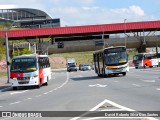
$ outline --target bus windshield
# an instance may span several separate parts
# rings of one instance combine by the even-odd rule
[[[128,60],[128,56],[126,52],[127,51],[120,52],[122,51],[118,52],[107,53],[104,55],[105,59],[106,66],[107,65],[121,65],[126,64]]]
[[[11,67],[11,71],[14,72],[29,72],[36,71],[37,70],[36,59],[37,58],[16,58],[12,60]]]
[[[133,60],[143,60],[143,56],[144,58],[143,54],[137,54],[139,55],[135,55],[133,58]]]

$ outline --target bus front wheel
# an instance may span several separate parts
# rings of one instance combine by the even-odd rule
[[[17,87],[13,87],[13,90],[17,90],[19,88]]]
[[[122,73],[124,75],[122,76],[126,76],[126,72]]]

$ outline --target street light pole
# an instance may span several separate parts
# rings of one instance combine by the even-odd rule
[[[5,39],[6,51],[6,55],[7,69],[7,74],[8,80],[7,78],[7,83],[9,83],[10,76],[10,72],[9,59],[9,54],[8,41],[8,29],[5,33]]]
[[[6,51],[6,55],[7,69],[7,76],[8,80],[7,78],[7,83],[9,83],[10,75],[10,64],[9,60],[10,62],[9,53],[8,40],[8,32],[12,27],[14,23],[13,21],[11,25],[8,29],[7,27],[7,30],[5,32],[5,39]]]
[[[104,36],[104,32],[103,30],[102,39],[104,43],[103,48],[104,50],[105,48],[105,41]]]
[[[124,30],[125,36],[126,34],[126,20],[128,19],[124,19]],[[125,48],[126,46],[126,36],[125,37]]]
[[[101,26],[102,34],[103,47],[103,49],[105,49],[105,45],[104,32],[104,26]]]

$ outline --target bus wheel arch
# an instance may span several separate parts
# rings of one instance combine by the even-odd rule
[[[46,86],[48,86],[49,76],[47,76],[47,81],[43,84]]]
[[[149,65],[146,64],[144,64],[143,68],[145,68]]]
[[[40,88],[42,83],[42,78],[39,79],[39,85],[38,83],[37,88]]]

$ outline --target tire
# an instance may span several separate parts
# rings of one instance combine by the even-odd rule
[[[43,84],[46,86],[48,86],[48,82],[47,82]]]
[[[48,76],[47,78],[47,82],[44,83],[45,86],[48,86]]]
[[[126,72],[122,73],[124,75],[122,76],[126,76]]]
[[[13,87],[13,90],[17,90],[19,88],[17,87]]]
[[[99,75],[98,73],[98,77],[101,77],[100,73]]]
[[[105,69],[102,69],[102,76],[105,77],[106,76],[105,73]]]
[[[138,69],[138,67],[135,67],[135,69]]]
[[[147,66],[147,64],[146,64],[143,66],[144,70]]]

